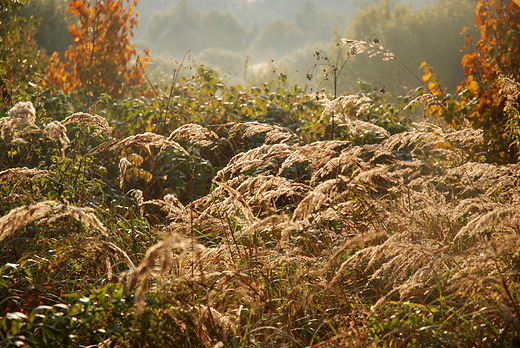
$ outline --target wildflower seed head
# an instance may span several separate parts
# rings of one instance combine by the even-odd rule
[[[44,137],[50,140],[58,140],[63,146],[62,150],[64,156],[65,150],[70,143],[70,141],[66,134],[67,130],[65,126],[58,121],[53,121],[46,126],[43,132]]]
[[[33,102],[19,102],[8,112],[8,116],[14,119],[19,119],[25,121],[21,124],[31,123],[33,125],[36,120],[36,111],[32,103]]]
[[[364,53],[367,49],[369,45],[366,41],[361,41],[346,39],[341,39],[343,46],[348,46],[350,50],[349,51],[349,55],[355,55]]]

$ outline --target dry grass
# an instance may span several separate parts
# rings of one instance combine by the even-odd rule
[[[199,309],[203,316],[211,314],[219,325],[245,339],[244,326],[253,325],[257,328],[250,342],[260,338],[297,345],[310,338],[290,330],[290,325],[305,325],[317,335],[320,329],[312,323],[311,318],[326,318],[337,324],[348,320],[350,311],[343,306],[353,306],[359,301],[369,305],[374,314],[389,301],[424,301],[439,292],[469,297],[468,286],[497,305],[493,313],[497,321],[518,327],[518,312],[508,293],[518,288],[519,280],[512,263],[519,260],[518,248],[520,229],[518,205],[518,165],[498,166],[470,161],[471,155],[463,148],[478,146],[482,141],[482,132],[470,129],[448,132],[432,124],[418,123],[412,131],[390,136],[379,145],[352,146],[349,142],[327,141],[304,145],[285,142],[292,136],[280,137],[278,144],[270,142],[234,157],[215,177],[215,191],[186,207],[172,196],[146,203],[160,206],[168,213],[171,223],[168,229],[190,236],[195,232],[212,236],[213,246],[193,251],[193,241],[188,239],[171,243],[168,238],[150,250],[141,265],[124,278],[125,290],[130,291],[139,283],[148,285],[155,276],[169,282],[180,278],[208,285],[211,290],[206,294]],[[352,333],[359,329],[353,324],[348,330],[321,336],[322,343],[314,346],[364,346]],[[280,131],[273,127],[249,124],[234,127],[248,127],[245,133]],[[175,258],[167,251],[178,247],[183,252]],[[190,125],[201,138],[211,134]],[[241,312],[245,307],[252,319],[247,323]],[[137,292],[142,297],[145,288],[141,287]],[[255,175],[244,174],[254,169]]]
[[[182,139],[187,139],[191,142],[197,142],[201,146],[206,146],[213,145],[214,142],[219,139],[217,134],[213,132],[208,130],[202,126],[197,124],[186,124],[176,129],[176,130],[171,133],[167,140],[172,141],[176,141]]]
[[[11,168],[0,172],[0,181],[11,182],[20,181],[24,180],[29,177],[35,179],[46,176],[52,176],[53,174],[51,171],[34,168],[20,167],[15,168]]]
[[[345,110],[350,107],[357,108],[356,116],[359,116],[362,111],[373,105],[373,101],[368,97],[361,95],[354,94],[354,95],[341,96],[331,101],[325,98],[319,99],[326,104],[319,121],[322,121],[327,116],[333,113],[340,112],[342,113]]]
[[[62,146],[62,155],[65,156],[65,152],[70,143],[70,141],[67,135],[67,130],[65,126],[61,123],[57,121],[53,121],[47,125],[43,131],[43,136],[50,140],[56,140],[60,142]]]
[[[68,117],[64,120],[60,122],[63,126],[65,126],[73,124],[77,124],[80,129],[84,130],[90,127],[94,127],[98,129],[93,133],[94,137],[102,134],[110,137],[112,134],[112,129],[109,125],[106,119],[97,115],[92,115],[85,113],[80,112],[72,115]]]
[[[240,131],[244,131],[242,138],[262,133],[266,133],[265,138],[264,144],[285,143],[291,141],[300,140],[300,137],[293,133],[289,131],[285,128],[277,125],[264,124],[256,122],[246,122],[248,123],[231,124],[231,127],[229,131],[230,136],[233,136]]]
[[[101,232],[102,237],[82,239],[77,246],[63,256],[63,261],[79,253],[105,254],[123,260],[129,270],[113,276],[111,258],[106,257],[107,273],[120,281],[127,296],[134,296],[139,313],[145,313],[148,297],[161,292],[170,292],[187,283],[191,291],[183,293],[198,324],[202,345],[233,346],[239,344],[254,346],[360,347],[369,345],[369,318],[383,312],[390,305],[413,303],[428,306],[441,330],[453,332],[460,330],[469,337],[478,337],[479,324],[490,327],[489,340],[514,342],[512,337],[520,327],[519,297],[520,237],[519,165],[500,166],[477,162],[473,152],[482,144],[482,131],[469,128],[448,132],[438,125],[417,122],[408,132],[391,135],[384,129],[343,116],[353,135],[366,128],[382,135],[381,143],[355,146],[349,141],[322,141],[306,144],[297,135],[282,127],[252,123],[228,124],[230,134],[243,133],[242,137],[265,134],[264,144],[233,157],[215,176],[211,193],[184,206],[173,194],[145,202],[140,191],[126,191],[143,211],[159,208],[166,218],[156,225],[164,239],[148,249],[136,267],[128,252],[107,238],[114,238],[91,210],[54,201],[42,202],[16,208],[0,219],[1,242],[18,230],[35,222],[51,224],[58,219],[70,217]],[[90,152],[113,151],[136,145],[149,150],[151,146],[188,153],[177,141],[183,139],[210,147],[222,141],[217,134],[199,125],[190,124],[173,131],[168,138],[152,133],[139,134],[120,140],[109,140]],[[396,347],[412,339],[405,332],[433,332],[434,328],[422,322],[412,322],[401,330],[385,332]],[[0,172],[0,181],[20,180],[30,176],[51,175],[45,171],[22,168]],[[60,124],[76,122],[97,124],[105,135],[110,129],[93,115],[75,114]],[[331,112],[348,104],[370,102],[363,99],[343,98],[329,103]],[[120,162],[120,188],[124,189],[125,168],[131,163],[123,157]],[[445,316],[439,312],[445,300],[456,312]],[[455,336],[443,343],[448,346],[464,346]],[[369,49],[363,43],[351,42],[353,51]],[[177,317],[176,325],[187,331],[186,323]],[[475,325],[463,324],[472,316]]]
[[[159,276],[163,276],[169,272],[175,264],[179,264],[181,260],[185,258],[188,251],[199,253],[205,249],[202,245],[191,240],[182,237],[177,234],[171,234],[162,241],[148,249],[144,258],[138,267],[131,267],[131,269],[121,275],[121,282],[124,287],[125,293],[129,294],[136,289],[137,300],[139,301],[138,308],[142,311],[144,304],[144,297],[149,285],[151,279]],[[170,252],[176,249],[183,251],[174,258]]]
[[[88,230],[91,227],[101,232],[102,234],[107,235],[107,229],[99,220],[94,213],[92,208],[77,207],[54,201],[46,201],[13,209],[6,215],[0,219],[0,242],[21,228],[29,225],[38,220],[40,224],[51,224],[61,218],[70,217],[84,224]]]
[[[151,154],[151,147],[155,147],[159,148],[161,152],[170,147],[188,156],[188,152],[180,145],[174,141],[161,135],[150,132],[146,132],[146,133],[130,136],[121,140],[116,140],[114,139],[103,143],[91,150],[87,155],[91,156],[104,151],[117,152],[130,147],[135,146],[143,148],[147,153]]]
[[[14,107],[9,110],[8,117],[4,117],[0,119],[0,131],[1,137],[6,143],[19,144],[25,143],[24,136],[41,131],[35,123],[36,119],[36,112],[32,102],[19,102]]]

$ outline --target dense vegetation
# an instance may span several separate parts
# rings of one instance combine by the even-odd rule
[[[342,95],[340,80],[355,59],[391,61],[407,70],[404,62],[375,35],[363,40],[342,39],[333,52],[316,52],[317,66],[306,74],[311,81],[328,82],[330,93],[288,85],[286,75],[278,73],[272,81],[253,86],[227,85],[211,67],[193,64],[188,53],[182,61],[172,62],[173,76],[167,81],[145,83],[148,57],[130,44],[137,1],[111,0],[89,5],[88,1],[74,0],[68,5],[73,18],[71,47],[50,57],[38,48],[34,19],[16,16],[22,4],[4,0],[0,23],[0,65],[2,97],[0,129],[0,343],[6,347],[348,347],[385,346],[510,347],[519,345],[520,321],[520,196],[518,155],[520,122],[519,46],[520,8],[511,0],[476,0],[476,22],[481,38],[461,60],[466,73],[455,94],[448,94],[428,63],[421,64],[420,87],[391,102],[384,86],[358,82],[358,93]]]

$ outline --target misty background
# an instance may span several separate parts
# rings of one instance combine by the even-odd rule
[[[281,73],[287,76],[289,84],[306,85],[315,89],[330,86],[330,82],[322,81],[322,68],[314,53],[320,50],[322,58],[326,53],[333,62],[347,60],[346,52],[340,52],[337,45],[341,38],[360,40],[373,40],[377,37],[398,59],[418,76],[423,76],[419,67],[424,60],[432,67],[442,85],[453,93],[464,76],[461,61],[465,36],[460,34],[462,27],[474,28],[475,4],[472,0],[296,0],[140,0],[136,8],[139,13],[139,27],[135,30],[132,40],[139,52],[148,47],[151,61],[146,70],[155,81],[167,80],[176,66],[175,61],[180,61],[190,49],[190,59],[186,66],[208,66],[217,71],[224,82],[252,85],[271,81]],[[395,95],[406,93],[420,85],[419,81],[396,61],[383,61],[381,55],[370,58],[365,54],[349,58],[341,75],[338,92],[342,94],[357,92],[359,80],[384,89]],[[38,0],[30,3],[23,9],[26,15],[34,14],[43,18],[36,37],[39,45],[50,53],[57,51],[62,55],[71,43],[68,27],[71,23],[66,0]],[[307,79],[308,73],[313,76],[312,82]]]

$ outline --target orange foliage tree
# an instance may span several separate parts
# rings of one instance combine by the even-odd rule
[[[477,0],[475,23],[480,33],[480,38],[462,60],[466,78],[458,87],[458,92],[462,97],[457,103],[457,108],[451,108],[456,112],[446,114],[445,118],[451,125],[458,122],[452,117],[457,114],[464,116],[476,127],[484,130],[485,139],[488,145],[488,160],[500,163],[513,162],[517,160],[519,149],[513,140],[519,131],[520,127],[516,127],[505,105],[505,98],[500,80],[504,76],[519,81],[520,71],[520,0]],[[465,48],[473,43],[473,37],[467,33]],[[463,32],[468,30],[464,27]]]
[[[47,83],[55,88],[67,93],[80,89],[85,89],[91,96],[97,96],[102,93],[107,93],[115,98],[127,94],[130,88],[141,85],[144,81],[137,66],[129,66],[133,56],[137,56],[135,45],[130,45],[130,38],[138,24],[138,12],[133,10],[139,1],[135,0],[125,0],[128,6],[124,7],[124,0],[71,0],[69,4],[69,10],[71,17],[77,16],[78,22],[70,26],[70,30],[74,43],[64,54],[66,61],[62,61],[56,52],[52,55],[50,68],[47,78]],[[139,59],[142,64],[148,59],[148,50],[144,50],[144,56]]]

